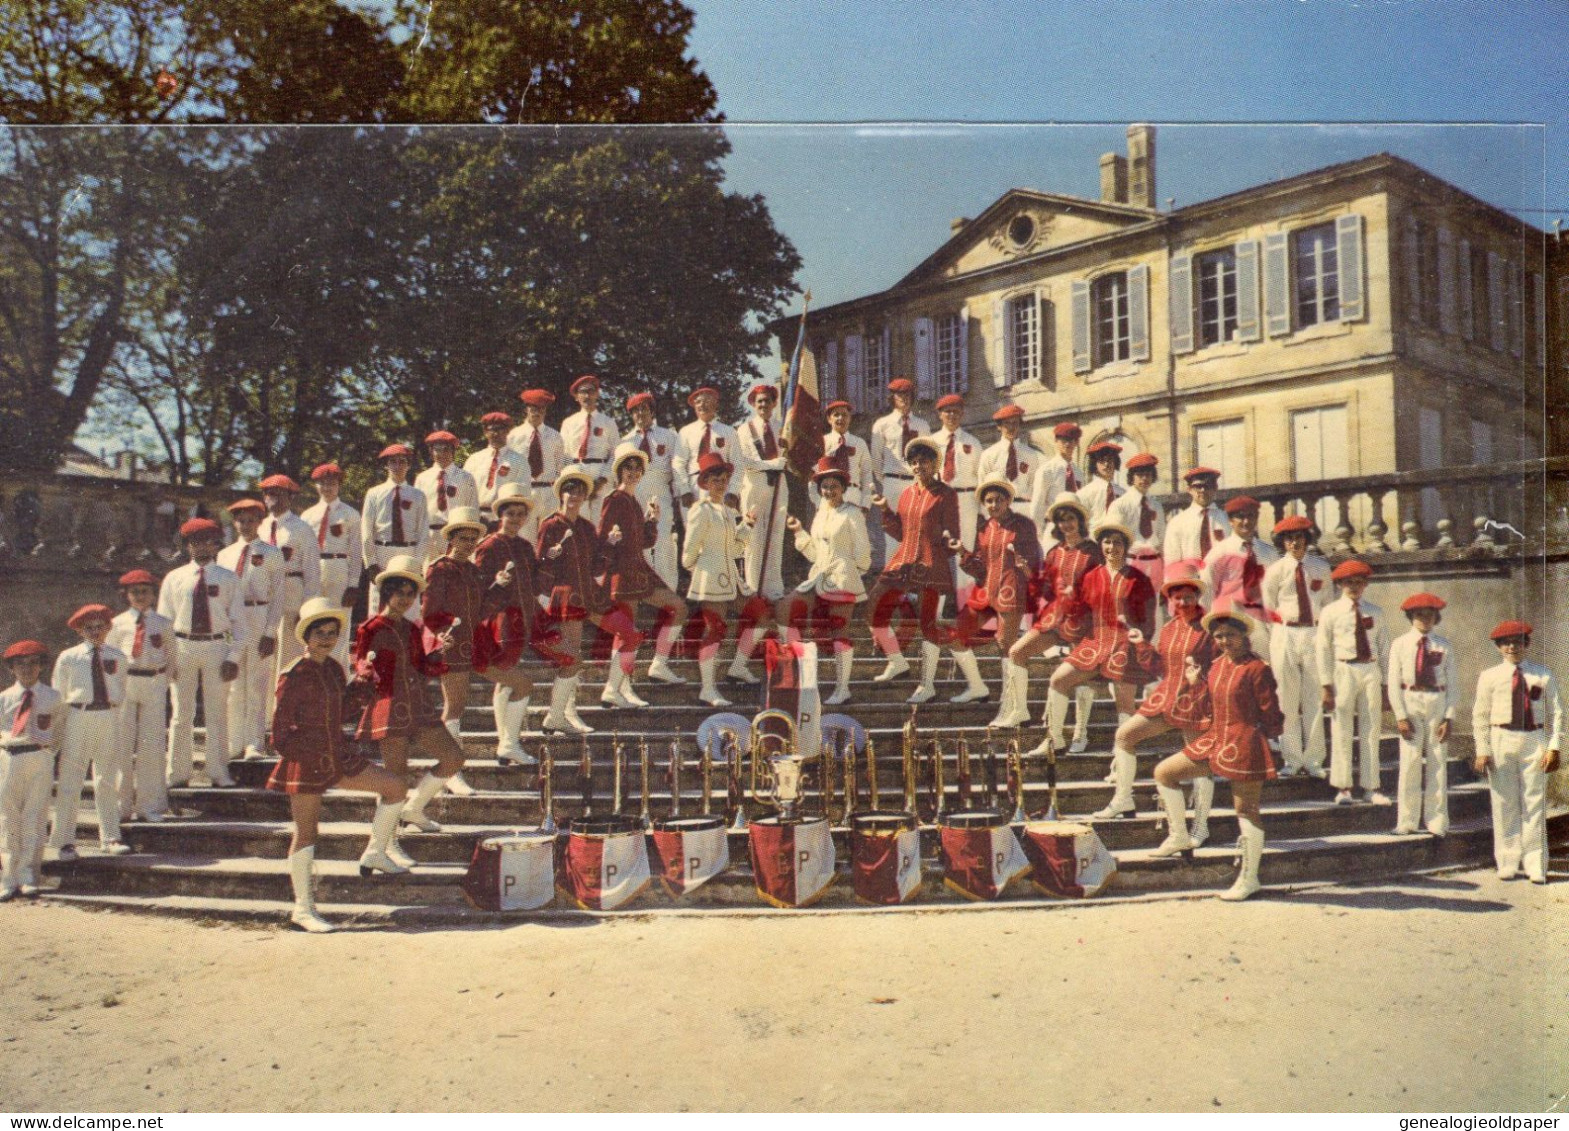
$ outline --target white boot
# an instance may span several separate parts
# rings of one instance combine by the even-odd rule
[[[1265,840],[1264,830],[1259,826],[1246,818],[1238,817],[1240,832],[1240,873],[1233,886],[1218,896],[1222,901],[1243,901],[1261,890],[1259,871]]]
[[[453,795],[465,797],[474,795],[476,791],[471,785],[464,780],[460,772],[447,780],[446,787]],[[443,726],[457,743],[461,744],[461,715],[458,719],[443,720]]]
[[[1103,780],[1108,783],[1113,784],[1117,783],[1117,777],[1115,761],[1114,760],[1111,768]],[[1131,716],[1126,713],[1119,711],[1117,715],[1117,734],[1121,731],[1123,724],[1126,723]],[[1115,737],[1114,739],[1114,752],[1115,750]]]
[[[940,651],[936,644],[923,640],[921,646],[922,650],[921,683],[913,693],[908,697],[907,702],[917,704],[926,702],[934,698],[936,693],[934,683]]]
[[[837,680],[834,693],[823,702],[827,705],[839,705],[849,702],[851,698],[850,682],[854,659],[853,650],[846,649],[835,653]]]
[[[966,679],[967,685],[966,690],[951,697],[949,702],[962,703],[981,701],[989,698],[989,688],[981,677],[977,657],[972,649],[952,652],[959,669]]]
[[[1197,846],[1207,842],[1210,834],[1208,820],[1214,795],[1215,783],[1212,777],[1204,776],[1193,780],[1192,786],[1192,798],[1193,818],[1190,837]]]
[[[994,728],[1010,728],[1023,725],[1030,720],[1026,700],[1028,680],[1027,670],[1004,657],[1002,661],[1002,686],[1000,710],[988,725]]]
[[[1040,756],[1046,755],[1051,746],[1059,751],[1063,749],[1065,720],[1069,702],[1067,696],[1053,689],[1049,689],[1047,700],[1046,734],[1039,745],[1030,752],[1031,755]]]
[[[669,667],[669,657],[673,648],[675,639],[683,626],[672,621],[661,626],[657,631],[654,650],[655,654],[649,669],[649,678],[662,682],[673,684],[682,684],[688,682]]]
[[[290,872],[294,898],[294,906],[290,919],[295,926],[308,933],[332,933],[335,927],[317,914],[314,898],[314,868],[315,846],[296,850],[289,857]]]
[[[441,832],[441,827],[439,823],[425,815],[424,810],[429,801],[435,797],[447,783],[433,773],[427,772],[409,796],[407,801],[400,814],[401,823],[412,827],[421,832]]]
[[[1188,834],[1186,816],[1185,798],[1180,787],[1171,787],[1157,784],[1157,789],[1168,823],[1168,835],[1163,843],[1150,853],[1155,857],[1167,857],[1191,852],[1195,846]]]
[[[570,678],[558,677],[552,682],[550,706],[541,724],[541,731],[546,734],[560,733],[565,734],[577,733],[566,716],[565,708],[566,698],[572,694],[574,683]]]
[[[1082,753],[1088,749],[1089,739],[1089,723],[1095,696],[1094,688],[1090,682],[1077,686],[1075,696],[1075,724],[1073,740],[1069,748],[1069,753]]]
[[[504,684],[497,684],[493,687],[492,698],[492,709],[498,736],[496,752],[498,763],[504,765],[518,760],[522,753],[519,738],[519,730],[509,725],[512,698],[510,689]]]
[[[715,707],[727,707],[733,704],[717,692],[715,678],[717,663],[717,656],[699,659],[699,668],[701,679],[701,688],[698,696],[703,702]]]
[[[889,682],[906,674],[911,670],[911,665],[901,652],[896,652],[889,655],[884,670],[872,678],[874,682]]]
[[[613,653],[608,666],[606,681],[600,697],[600,702],[607,707],[631,708],[633,704],[623,696],[622,687],[626,676]]]
[[[367,877],[376,872],[391,874],[401,874],[408,871],[408,867],[391,856],[388,850],[396,830],[404,805],[404,801],[386,802],[379,801],[372,821],[369,842],[359,861],[360,876]]]
[[[621,698],[632,707],[640,709],[650,707],[649,703],[637,694],[633,686],[632,670],[622,669],[619,689]],[[620,667],[618,657],[612,656],[611,664]]]
[[[727,677],[745,684],[756,684],[760,680],[750,670],[748,664],[749,656],[743,655],[738,645],[736,654],[726,672]]]
[[[656,654],[649,668],[649,677],[657,681],[672,684],[683,684],[688,682],[669,666],[668,656]]]
[[[1134,816],[1136,811],[1133,795],[1133,785],[1137,770],[1137,761],[1135,753],[1114,746],[1112,761],[1115,786],[1113,796],[1106,807],[1092,815],[1094,819],[1112,819]]]
[[[581,673],[571,678],[571,689],[564,701],[564,708],[567,719],[577,734],[585,734],[593,733],[595,728],[588,725],[578,714],[576,690],[582,679]]]

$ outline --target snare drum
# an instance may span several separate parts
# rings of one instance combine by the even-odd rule
[[[911,901],[919,894],[922,884],[920,841],[916,818],[912,814],[894,811],[871,811],[851,815],[850,847],[854,893],[860,901],[877,905],[896,905]]]
[[[692,891],[729,867],[728,835],[723,819],[717,816],[694,816],[655,819],[652,838],[654,856],[653,865],[661,883],[673,899]]]
[[[974,810],[944,814],[939,830],[941,859],[945,874],[944,881],[949,888],[969,899],[990,900],[999,898],[1011,882],[1029,870],[1029,864],[1004,814],[990,810]]]
[[[538,909],[550,903],[554,895],[554,857],[555,837],[549,834],[528,833],[484,838],[476,843],[472,861],[462,883],[465,898],[477,909],[494,912]]]
[[[757,892],[762,899],[776,907],[798,908],[808,906],[822,897],[835,878],[835,849],[829,824],[826,818],[785,821],[776,816],[752,821],[748,828],[750,855]]]
[[[621,907],[640,895],[650,883],[649,865],[643,829],[633,817],[578,817],[571,821],[569,835],[559,850],[557,887],[583,909],[605,911]]]
[[[1113,879],[1117,871],[1115,859],[1090,825],[1066,821],[1036,821],[1025,824],[1023,831],[1024,850],[1031,864],[1031,884],[1044,895],[1072,898],[1090,897],[1100,893]]]

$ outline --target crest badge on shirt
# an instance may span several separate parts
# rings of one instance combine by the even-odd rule
[[[207,587],[208,596],[211,598],[217,598],[220,594],[220,586],[216,584],[209,584]]]
[[[116,673],[117,669],[118,661],[112,658],[106,658],[102,660],[102,667],[106,674],[112,675]]]
[[[1309,582],[1310,589],[1316,592],[1322,590],[1323,586],[1323,579],[1315,578]]]
[[[344,524],[340,522],[338,523],[332,523],[329,527],[329,531],[333,537],[341,537],[344,533]]]
[[[294,549],[292,546],[284,546],[280,548],[285,562],[291,561],[293,555]]]
[[[252,555],[251,562],[253,566],[261,566],[264,561],[264,556],[259,553]]]
[[[454,485],[448,485],[445,490],[448,497],[454,497],[457,493],[457,487]]]
[[[161,634],[153,634],[148,637],[148,641],[151,647],[157,649],[162,648],[165,643]]]
[[[412,505],[412,500],[406,499],[400,499],[400,507],[405,510],[411,509]]]

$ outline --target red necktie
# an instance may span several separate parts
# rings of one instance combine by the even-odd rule
[[[1297,620],[1298,626],[1312,626],[1314,621],[1311,601],[1307,585],[1304,566],[1299,562],[1295,574],[1295,587],[1298,606]]]
[[[1152,537],[1154,531],[1155,513],[1146,496],[1140,496],[1140,513],[1139,532],[1141,538],[1148,539]]]
[[[11,736],[16,737],[25,736],[32,711],[34,699],[34,692],[30,688],[25,690],[11,730]]]
[[[486,485],[487,491],[494,488],[496,476],[500,455],[499,450],[492,448],[492,458],[487,476]]]
[[[536,480],[543,472],[544,466],[542,450],[542,441],[540,432],[537,428],[532,435],[528,451],[528,456],[531,478]]]
[[[652,453],[648,432],[642,432],[639,447],[642,452],[652,460]]]
[[[141,657],[145,644],[145,612],[139,612],[136,622],[136,626],[134,634],[131,658],[136,659]]]
[[[269,536],[269,543],[275,547],[277,544],[277,540],[278,522],[276,518],[270,517],[271,526]]]
[[[761,448],[763,459],[775,459],[778,454],[777,444],[770,424],[765,422]]]
[[[1018,463],[1017,456],[1014,444],[1010,440],[1008,450],[1008,455],[1006,465],[1005,476],[1011,481],[1016,480],[1018,476]]]
[[[902,461],[904,458],[904,453],[910,441],[915,436],[915,432],[909,425],[909,417],[901,417],[901,434],[900,449],[897,454]]]
[[[191,619],[191,635],[212,635],[211,613],[208,589],[205,579],[205,567],[199,565],[193,601]]]
[[[1264,571],[1257,559],[1254,548],[1250,543],[1247,548],[1246,558],[1244,563],[1242,576],[1244,601],[1247,605],[1256,606],[1260,603],[1259,585]]]
[[[1079,486],[1074,467],[1070,462],[1067,467],[1065,479],[1065,490],[1071,492],[1078,492]]]
[[[1373,658],[1365,621],[1360,612],[1359,604],[1353,601],[1353,612],[1355,619],[1356,662],[1361,663],[1371,662]]]
[[[93,695],[91,706],[99,708],[107,707],[110,705],[100,647],[93,647],[91,655],[91,672]]]
[[[323,504],[323,512],[318,529],[318,542],[319,548],[324,548],[329,523],[331,508],[331,504]]]
[[[243,578],[245,574],[249,551],[247,543],[241,543],[241,552],[239,556],[238,565],[235,572],[237,577]]]
[[[1206,558],[1211,548],[1211,540],[1208,516],[1207,512],[1201,512],[1200,523],[1200,558]]]
[[[841,433],[838,444],[830,458],[832,464],[837,468],[848,473],[850,469],[850,449]]]
[[[437,498],[437,508],[439,512],[445,512],[447,509],[447,495],[445,479],[445,473],[444,468],[438,471],[438,478],[437,485],[438,489]]]
[[[1518,664],[1514,670],[1512,685],[1512,702],[1511,729],[1536,730],[1536,725],[1528,685]]]
[[[951,482],[955,475],[955,446],[956,434],[951,434],[945,451],[942,476],[945,482]]]
[[[1418,642],[1416,656],[1415,686],[1419,689],[1426,690],[1437,690],[1428,643],[1426,636],[1420,636]]]
[[[703,434],[699,445],[698,452],[699,457],[709,453],[711,442],[711,424],[705,422]]]
[[[589,445],[589,440],[592,430],[592,414],[585,414],[584,429],[583,435],[578,452],[578,461],[581,462],[586,459]]]

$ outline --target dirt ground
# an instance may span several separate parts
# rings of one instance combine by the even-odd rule
[[[660,916],[486,930],[354,930],[328,936],[16,903],[0,908],[7,943],[0,997],[0,1093],[10,1111],[331,1110],[1061,1110],[1548,1111],[1569,1091],[1569,983],[1563,945],[1569,925],[1569,882],[1535,886],[1478,871],[1390,885],[1325,888],[1236,905],[1194,899],[1010,911]]]

